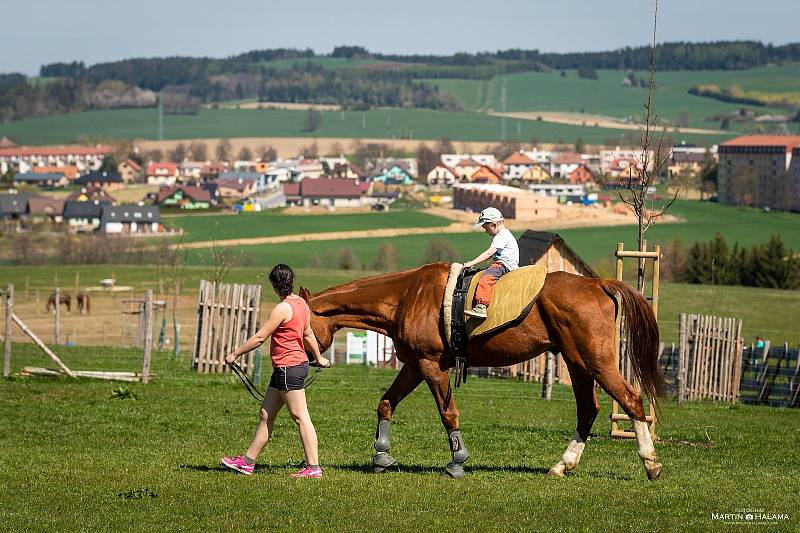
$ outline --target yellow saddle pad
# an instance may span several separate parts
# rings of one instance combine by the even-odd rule
[[[495,286],[492,300],[487,309],[487,318],[483,319],[467,316],[467,331],[470,338],[490,332],[526,314],[530,309],[536,296],[543,286],[547,272],[546,266],[540,265],[531,265],[519,268],[504,275],[498,280]],[[467,308],[471,308],[479,280],[483,273],[482,271],[475,274],[471,281],[466,302]]]

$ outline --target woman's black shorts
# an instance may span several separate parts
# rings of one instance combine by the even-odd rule
[[[306,362],[295,366],[274,368],[269,384],[269,386],[282,391],[300,390],[304,389],[305,381],[309,371],[309,364]]]

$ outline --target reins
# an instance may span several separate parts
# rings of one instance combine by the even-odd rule
[[[257,387],[247,375],[245,371],[235,361],[231,363],[227,363],[235,374],[237,375],[247,391],[257,402],[262,403],[265,397],[265,394],[260,392]],[[309,365],[316,367],[316,370],[310,378],[307,376],[304,384],[304,388],[309,388],[315,381],[322,370],[321,366],[315,362],[310,362]]]

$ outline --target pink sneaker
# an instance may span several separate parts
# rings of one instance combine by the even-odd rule
[[[323,474],[322,468],[319,466],[312,468],[308,466],[304,466],[300,471],[296,473],[290,474],[291,477],[296,478],[322,478]]]
[[[243,474],[248,475],[252,475],[254,471],[255,464],[248,464],[245,460],[243,456],[238,456],[234,457],[223,457],[221,461],[224,465]]]

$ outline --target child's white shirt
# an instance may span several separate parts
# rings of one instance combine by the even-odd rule
[[[494,236],[490,247],[495,249],[496,251],[492,258],[493,261],[501,262],[509,271],[517,269],[519,265],[519,250],[517,242],[510,230],[505,228]]]

